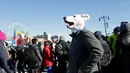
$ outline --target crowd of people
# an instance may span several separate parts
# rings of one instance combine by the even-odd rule
[[[40,73],[46,71],[44,72],[51,73],[59,73],[63,72],[66,73],[67,69],[68,56],[69,46],[70,43],[65,41],[63,37],[62,36],[58,36],[54,38],[53,37],[52,41],[48,40],[44,41],[44,45],[43,49],[41,46],[42,46],[41,42],[39,42],[37,38],[34,38],[30,41],[24,45],[23,46],[19,45],[20,46],[14,46],[12,45],[8,46],[8,43],[3,40],[6,40],[1,37],[0,40],[0,63],[1,71],[0,73],[2,73],[3,68],[7,73],[17,73],[15,72],[22,73],[20,72],[25,73],[25,72],[32,73]],[[0,35],[5,37],[5,35],[1,30]],[[7,49],[10,48],[10,50]]]
[[[69,51],[72,51],[70,47],[71,43],[69,41],[67,42],[64,40],[62,36],[58,36],[52,39],[53,41],[48,40],[44,41],[44,48],[41,48],[41,45],[37,38],[33,38],[30,42],[23,46],[8,46],[8,43],[5,42],[5,35],[1,30],[0,33],[0,68],[1,72],[0,73],[2,73],[2,69],[3,69],[8,73],[16,73],[17,70],[18,72],[19,73],[23,73],[27,72],[32,73],[40,73],[47,70],[47,73],[67,73],[68,69],[70,69],[71,68],[67,66],[72,62],[73,61],[68,61],[70,60],[68,59],[73,60],[71,59],[73,55],[72,52],[70,55]],[[96,37],[96,40],[99,40],[101,45],[104,50],[103,52],[104,52],[101,58],[98,62],[97,64],[101,73],[130,73],[130,24],[127,22],[121,22],[120,26],[115,27],[112,34],[109,36],[103,36],[101,32],[99,31],[97,31],[93,33],[94,37]],[[84,73],[86,72],[82,72],[83,70],[77,73]],[[73,41],[72,43],[77,43]],[[81,52],[79,51],[77,50],[77,52]],[[75,55],[75,57],[77,56],[79,55]],[[85,56],[85,53],[84,55],[81,56]],[[7,49],[10,48],[10,50]],[[87,44],[89,45],[90,43]],[[92,42],[91,44],[93,44]],[[86,46],[88,47],[90,46]],[[82,46],[81,48],[83,48]],[[71,54],[71,58],[70,56]],[[71,62],[69,63],[67,62]],[[95,45],[96,47],[96,44]]]

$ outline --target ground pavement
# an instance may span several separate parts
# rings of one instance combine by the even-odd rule
[[[3,69],[2,72],[2,73],[6,73]],[[46,72],[41,72],[44,73],[48,73]],[[18,73],[17,71],[16,73]],[[26,71],[25,73],[27,73]],[[0,71],[0,73],[1,73],[1,72]]]

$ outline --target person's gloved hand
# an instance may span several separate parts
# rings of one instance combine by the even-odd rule
[[[82,73],[81,68],[80,70],[79,68],[78,73]]]

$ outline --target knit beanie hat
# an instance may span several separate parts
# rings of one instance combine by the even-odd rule
[[[6,40],[6,36],[5,33],[0,30],[0,41],[2,41]]]

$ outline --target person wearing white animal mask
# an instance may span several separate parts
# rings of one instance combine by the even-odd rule
[[[68,73],[96,73],[100,71],[99,69],[99,65],[98,64],[102,56],[104,51],[99,40],[95,37],[93,33],[85,28],[85,21],[89,20],[90,18],[91,17],[87,14],[78,14],[76,15],[63,17],[64,21],[66,24],[67,28],[71,30],[72,34],[71,33],[72,40],[70,45],[69,58],[69,62]]]

